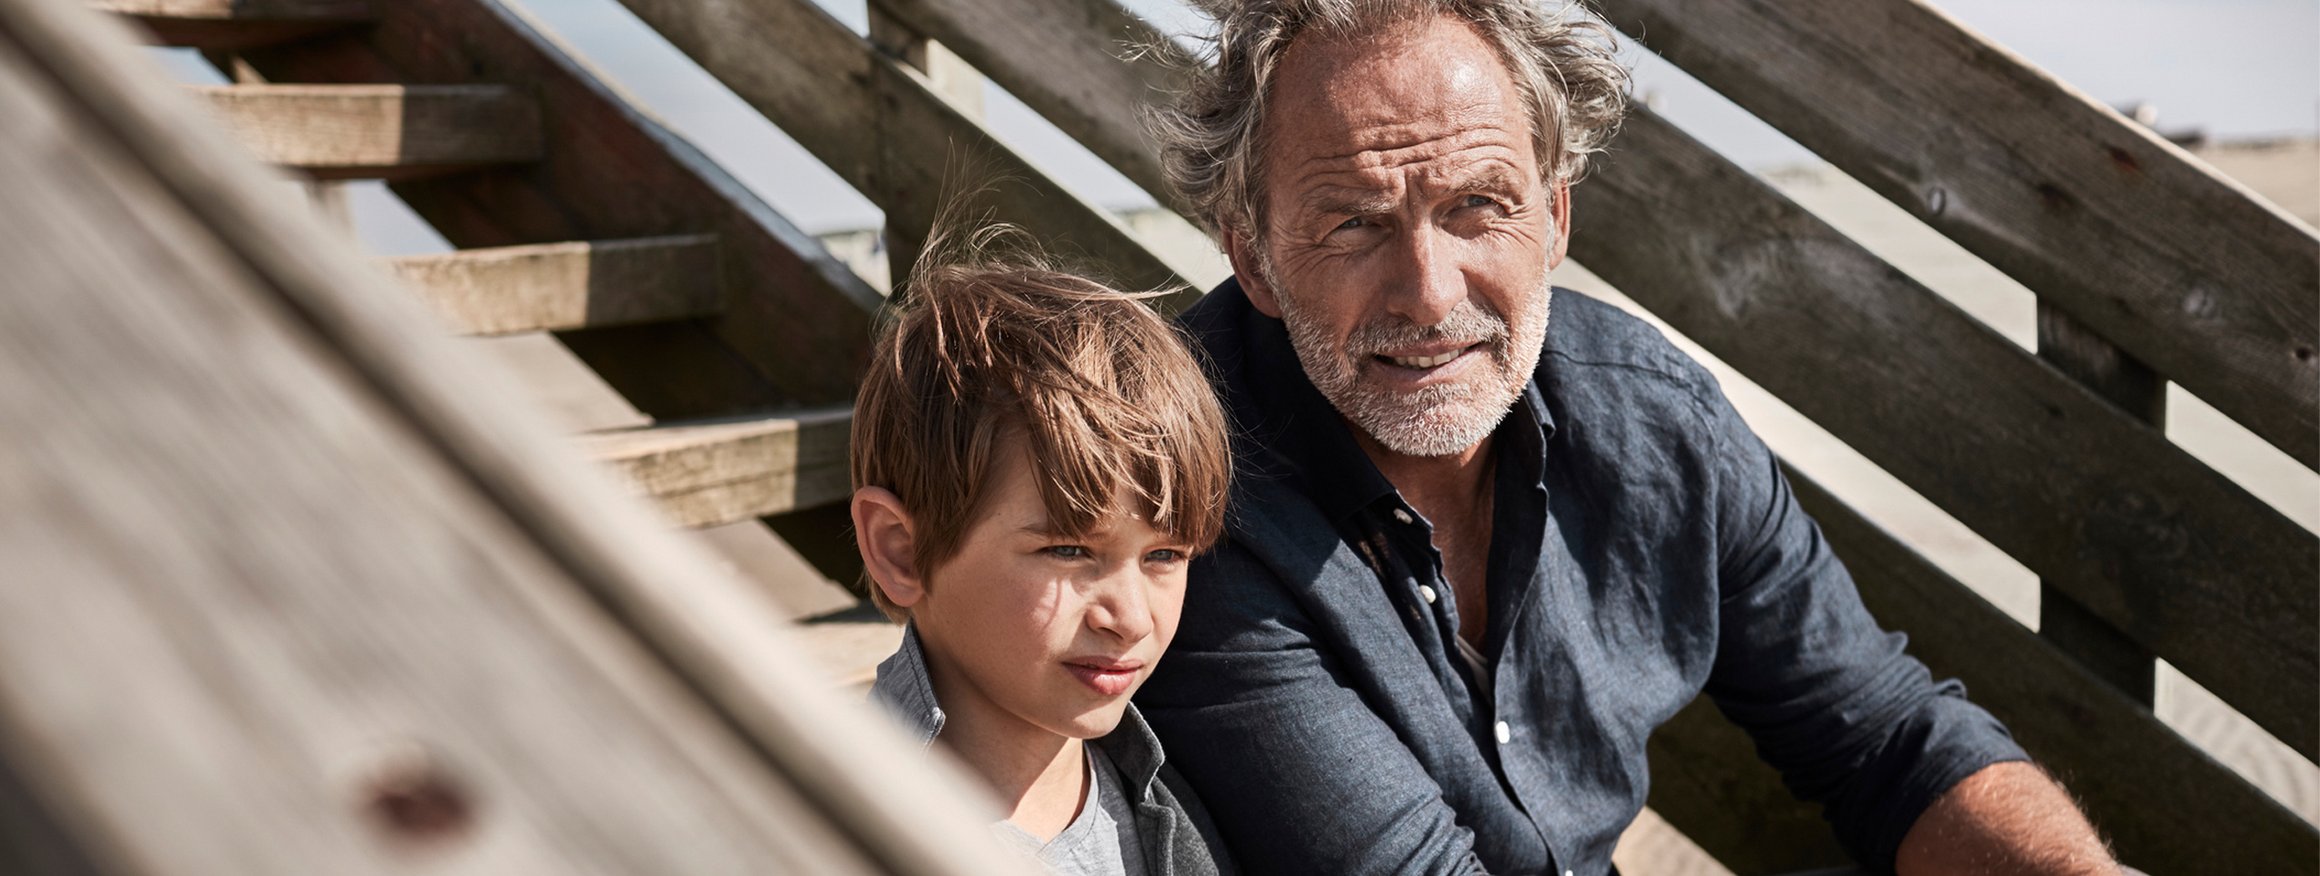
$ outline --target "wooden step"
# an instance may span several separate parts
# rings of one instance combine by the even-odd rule
[[[476,249],[384,260],[387,268],[437,310],[460,334],[497,335],[539,331],[561,331],[675,321],[715,315],[722,305],[716,236],[712,234]]]
[[[593,456],[616,467],[637,490],[653,498],[680,525],[699,528],[796,511],[842,501],[851,493],[847,449],[851,425],[850,407],[721,420],[685,422],[581,435],[582,447]]]
[[[542,151],[539,109],[529,97],[501,85],[264,85],[194,86],[241,141],[268,162],[301,170],[318,179],[378,179],[400,181],[493,165],[537,161]]]
[[[143,25],[155,44],[218,51],[242,51],[293,42],[372,21],[376,12],[368,0],[91,0],[94,8],[124,16]]]

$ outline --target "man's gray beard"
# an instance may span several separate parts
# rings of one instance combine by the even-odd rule
[[[1273,283],[1292,346],[1313,385],[1347,418],[1391,452],[1414,457],[1447,457],[1474,447],[1492,432],[1511,410],[1537,365],[1551,314],[1552,282],[1543,276],[1535,300],[1536,320],[1518,313],[1512,323],[1469,299],[1440,324],[1421,327],[1399,317],[1387,317],[1356,327],[1342,347],[1335,347],[1311,319],[1304,318],[1296,295]],[[1446,340],[1462,344],[1486,343],[1490,371],[1476,384],[1433,385],[1411,393],[1389,392],[1362,383],[1359,368],[1380,350]]]

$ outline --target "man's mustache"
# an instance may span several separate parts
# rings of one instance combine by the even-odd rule
[[[1472,302],[1465,302],[1441,322],[1421,326],[1403,317],[1389,316],[1360,325],[1348,336],[1347,351],[1360,356],[1378,355],[1384,351],[1411,346],[1444,343],[1466,346],[1488,342],[1503,342],[1509,335],[1509,326],[1503,318]]]

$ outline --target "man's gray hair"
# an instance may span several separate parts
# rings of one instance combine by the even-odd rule
[[[1176,105],[1153,112],[1150,119],[1169,181],[1210,224],[1255,238],[1263,229],[1261,145],[1271,82],[1291,44],[1301,36],[1356,37],[1444,15],[1468,22],[1494,47],[1521,93],[1533,127],[1534,149],[1546,181],[1575,180],[1615,131],[1627,105],[1628,70],[1615,59],[1616,40],[1609,29],[1584,10],[1558,0],[1190,0],[1216,22],[1216,31]],[[1551,12],[1539,2],[1556,3]]]

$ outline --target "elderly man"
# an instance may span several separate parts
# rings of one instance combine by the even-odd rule
[[[1822,802],[1841,838],[1865,866],[1911,874],[2117,872],[2100,841],[2068,799],[1954,683],[1938,683],[1864,612],[1849,576],[1797,505],[1768,451],[1731,409],[1709,376],[1648,327],[1605,305],[1548,285],[1572,230],[1568,185],[1623,112],[1625,79],[1602,29],[1516,0],[1213,0],[1217,61],[1158,124],[1174,181],[1218,226],[1237,275],[1184,315],[1237,422],[1237,485],[1229,540],[1195,564],[1178,640],[1140,699],[1183,773],[1209,803],[1243,864],[1258,873],[1607,873],[1613,844],[1646,799],[1646,737],[1704,690],[1805,797]]]

